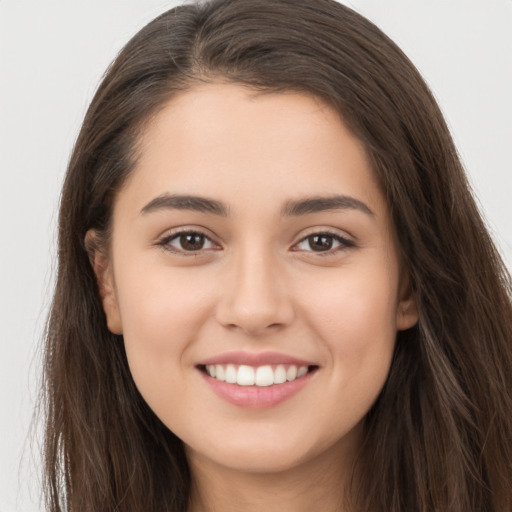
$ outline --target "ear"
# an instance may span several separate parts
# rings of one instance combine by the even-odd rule
[[[417,303],[411,284],[410,278],[408,274],[404,274],[401,280],[399,294],[399,300],[397,308],[397,315],[396,322],[397,330],[405,330],[411,328],[418,322],[419,314]]]
[[[122,326],[111,263],[105,251],[99,242],[99,235],[95,230],[91,229],[86,233],[85,240],[85,246],[89,256],[89,260],[95,274],[104,311],[106,316],[108,329],[114,334],[122,334]]]

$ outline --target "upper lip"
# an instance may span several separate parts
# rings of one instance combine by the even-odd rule
[[[254,353],[242,351],[236,351],[232,352],[228,352],[203,360],[198,363],[199,366],[222,364],[246,365],[255,367],[267,365],[277,365],[281,364],[301,366],[312,366],[314,363],[289,355],[277,352],[265,351],[267,352]]]

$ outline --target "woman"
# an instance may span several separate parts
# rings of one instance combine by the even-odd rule
[[[421,77],[400,50],[372,24],[349,9],[329,0],[220,0],[175,8],[150,23],[129,42],[108,71],[89,109],[71,159],[63,191],[60,216],[58,281],[48,329],[46,367],[47,411],[46,478],[49,510],[204,510],[505,511],[512,508],[512,400],[512,322],[509,277],[480,218],[444,120]]]

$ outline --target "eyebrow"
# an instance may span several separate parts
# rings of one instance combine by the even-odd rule
[[[337,210],[357,210],[374,217],[374,212],[363,202],[350,196],[342,195],[336,195],[327,197],[314,197],[298,200],[287,201],[281,211],[281,216],[298,216],[321,212]],[[228,216],[229,212],[229,207],[221,201],[198,196],[186,195],[174,195],[164,194],[157,197],[152,200],[142,208],[141,214],[145,214],[165,209],[187,210],[203,213],[209,213],[221,216]]]
[[[164,209],[189,210],[204,213],[209,213],[221,216],[228,216],[229,208],[222,202],[212,199],[202,197],[187,195],[174,195],[164,194],[152,200],[141,209],[141,214],[145,214]]]
[[[288,201],[281,212],[283,216],[296,216],[327,211],[338,210],[357,210],[371,216],[375,215],[373,211],[363,202],[350,196],[342,195],[336,195],[327,197],[313,197],[295,201]]]

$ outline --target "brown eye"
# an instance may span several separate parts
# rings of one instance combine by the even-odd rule
[[[205,250],[218,249],[219,247],[207,236],[201,232],[190,231],[182,232],[168,236],[161,240],[158,245],[177,253],[190,253],[199,252]]]
[[[201,234],[197,233],[187,233],[181,234],[178,238],[179,244],[183,250],[190,251],[195,251],[203,249],[205,244],[205,236]]]
[[[299,243],[294,246],[293,250],[306,252],[327,253],[335,253],[340,250],[346,249],[354,246],[355,244],[350,240],[337,234],[326,232],[317,232],[319,233],[314,233],[302,239]]]
[[[310,236],[306,239],[309,245],[310,249],[314,251],[319,252],[330,250],[333,246],[334,241],[332,236],[324,234],[317,234]]]

